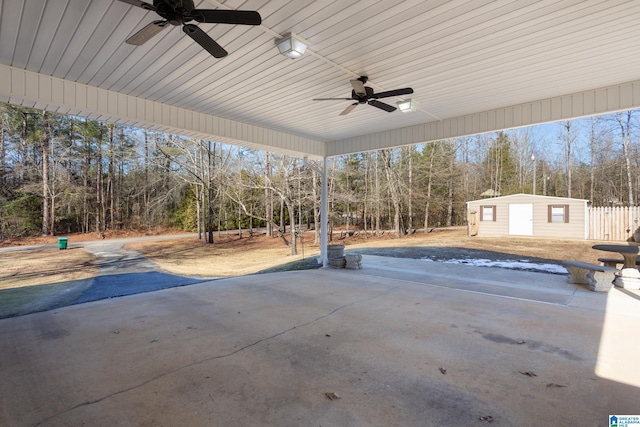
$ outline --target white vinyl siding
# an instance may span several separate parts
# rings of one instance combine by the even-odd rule
[[[527,204],[533,205],[533,237],[566,238],[587,239],[587,200],[524,194],[507,195],[467,202],[468,212],[478,211],[477,236],[509,236],[509,215],[510,205]],[[557,207],[555,222],[551,217],[551,206]],[[494,216],[491,217],[490,210]]]

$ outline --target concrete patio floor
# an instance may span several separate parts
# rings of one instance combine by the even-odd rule
[[[356,271],[324,269],[239,277],[66,307],[47,312],[0,320],[0,426],[451,426],[484,425],[517,426],[565,425],[608,426],[609,414],[640,414],[640,339],[640,292],[617,289],[603,295],[566,283],[566,276],[371,256],[363,256],[364,269]],[[335,393],[341,398],[330,400],[325,393]]]

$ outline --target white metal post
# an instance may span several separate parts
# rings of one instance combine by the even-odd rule
[[[321,178],[321,201],[320,218],[321,224],[320,228],[321,232],[321,238],[320,242],[321,246],[321,258],[323,267],[328,267],[328,248],[327,243],[328,213],[327,215],[328,207],[328,190],[327,167],[327,158],[326,155],[323,159],[323,164]]]

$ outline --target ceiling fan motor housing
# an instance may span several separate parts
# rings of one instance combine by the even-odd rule
[[[171,24],[177,26],[192,20],[189,16],[192,10],[195,8],[193,0],[154,0],[154,6],[158,14],[167,20]]]
[[[355,90],[352,90],[352,98],[362,104],[366,103],[368,102],[368,98],[372,96],[374,94],[374,90],[370,87],[368,87],[364,86],[366,94],[361,96],[357,94],[356,94]]]
[[[195,8],[194,1],[192,0],[153,0],[153,3],[156,8],[163,7],[168,7],[175,11],[179,13],[188,13]]]

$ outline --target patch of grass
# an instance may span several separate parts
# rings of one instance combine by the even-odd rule
[[[6,318],[46,310],[74,300],[88,287],[91,282],[90,280],[77,280],[67,282],[43,285],[31,286],[0,290],[0,318]]]
[[[307,270],[316,269],[320,267],[317,263],[316,257],[310,258],[302,259],[279,265],[258,271],[256,274],[272,273],[290,271]]]

